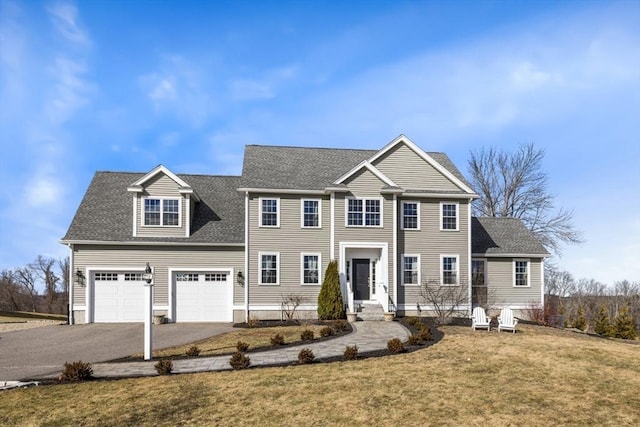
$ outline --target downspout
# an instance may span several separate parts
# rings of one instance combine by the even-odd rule
[[[471,203],[473,199],[470,198],[468,204],[468,238],[467,242],[468,256],[468,269],[467,273],[468,293],[468,297],[469,317],[471,317],[472,309],[472,251],[472,226],[471,207]],[[485,282],[486,280],[486,271],[485,273]],[[488,286],[487,282],[484,284]]]
[[[73,306],[74,296],[74,280],[73,282],[74,273],[73,275],[74,269],[73,248],[73,244],[66,244],[69,248],[70,252],[69,257],[69,264],[68,279],[69,283],[68,298],[69,298],[68,305],[68,324],[73,326],[74,322]]]
[[[245,257],[244,261],[245,279],[244,285],[245,309],[245,322],[249,322],[249,287],[250,283],[249,262],[249,247],[250,249],[249,240],[249,193],[248,190],[245,194],[245,247]]]
[[[397,195],[393,193],[393,252],[392,250],[393,258],[392,266],[393,272],[393,303],[396,310],[398,310],[398,288],[397,283],[398,279],[397,262],[397,231],[398,225],[397,216]]]
[[[331,191],[330,198],[330,221],[331,219],[330,228],[330,260],[335,260],[335,193]],[[343,260],[340,261],[343,262]]]
[[[545,282],[544,265],[545,259],[543,256],[541,259],[541,304],[544,309],[545,299]]]

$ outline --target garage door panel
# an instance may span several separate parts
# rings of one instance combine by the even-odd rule
[[[215,321],[223,321],[227,322],[232,320],[231,295],[232,290],[231,275],[226,272],[211,271],[213,272],[193,273],[175,273],[174,278],[176,293],[176,322]]]
[[[107,273],[99,272],[94,274],[94,322],[139,322],[143,321],[144,307],[144,281],[132,280],[137,277],[137,274],[114,272]]]

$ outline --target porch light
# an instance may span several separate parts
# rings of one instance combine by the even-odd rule
[[[238,271],[237,276],[237,282],[239,286],[244,287],[244,276],[242,272],[243,271]]]
[[[86,285],[86,279],[83,272],[78,268],[75,274],[76,283],[80,286],[83,287]]]
[[[146,266],[144,273],[142,277],[147,283],[147,284],[151,284],[151,283],[153,279],[153,275],[152,270],[148,262],[147,261]]]

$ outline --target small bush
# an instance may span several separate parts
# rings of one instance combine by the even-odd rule
[[[284,337],[280,334],[275,334],[270,340],[272,345],[284,345],[285,343]]]
[[[313,330],[307,329],[305,329],[301,334],[301,340],[304,341],[309,341],[314,339],[314,334]]]
[[[404,345],[402,341],[398,338],[394,338],[390,340],[389,340],[387,344],[387,349],[388,349],[390,353],[395,354],[401,353],[405,351]]]
[[[407,340],[408,345],[414,346],[421,345],[423,341],[421,336],[420,333],[415,333],[410,336],[409,335],[408,342]]]
[[[358,347],[354,345],[355,346],[347,346],[344,352],[343,357],[344,360],[356,360],[358,355]]]
[[[82,381],[87,380],[91,378],[93,374],[93,370],[91,364],[87,362],[75,361],[70,363],[68,362],[64,364],[63,372],[61,374],[58,378],[61,381]]]
[[[256,327],[259,325],[259,321],[256,317],[250,316],[247,322],[247,326],[251,328]]]
[[[334,335],[334,329],[328,326],[327,327],[323,327],[320,331],[320,335],[323,337],[328,337]]]
[[[169,359],[160,359],[154,366],[156,370],[159,375],[170,375],[173,369],[173,364],[171,360]]]
[[[298,362],[301,364],[307,364],[312,363],[315,358],[315,357],[311,349],[305,348],[299,352],[298,357]]]
[[[429,327],[425,325],[421,326],[419,334],[422,341],[430,341],[433,339],[431,331]]]
[[[248,350],[249,346],[249,344],[241,341],[238,341],[236,345],[236,348],[238,352],[245,352]]]
[[[331,325],[335,331],[343,331],[347,330],[349,326],[347,321],[342,319],[339,319],[331,321]]]
[[[406,323],[409,325],[417,328],[418,326],[422,324],[422,321],[417,317],[411,316],[413,317],[409,317],[406,319]]]
[[[192,346],[186,351],[186,355],[190,357],[195,357],[200,355],[201,351],[198,346]]]
[[[229,363],[234,370],[239,370],[248,368],[250,365],[250,358],[242,352],[238,351],[233,354],[229,362]]]

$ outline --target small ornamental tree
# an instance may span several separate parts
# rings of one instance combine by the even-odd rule
[[[331,320],[344,318],[345,316],[340,284],[337,261],[332,260],[327,267],[321,289],[318,298],[318,316],[320,320]]]
[[[629,312],[629,308],[626,306],[621,309],[616,317],[614,325],[615,330],[614,335],[616,338],[629,339],[635,339],[636,335],[633,318]]]
[[[581,304],[578,308],[577,312],[576,317],[573,322],[573,326],[578,329],[583,331],[586,330],[588,325],[585,316],[585,312],[584,308]]]
[[[611,336],[611,327],[607,309],[603,303],[600,307],[594,318],[594,332],[599,335],[604,336]]]

